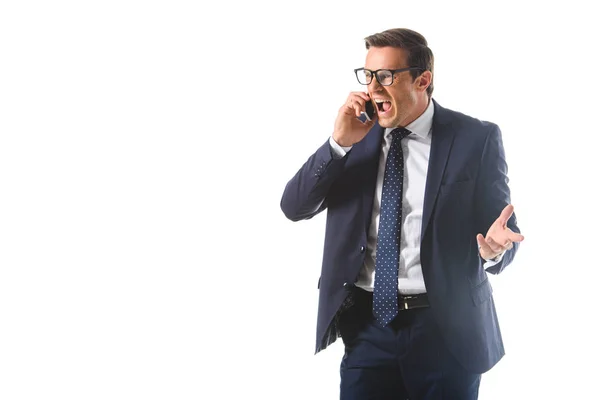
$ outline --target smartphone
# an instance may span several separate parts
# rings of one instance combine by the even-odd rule
[[[367,120],[371,122],[374,117],[375,111],[373,103],[371,100],[370,100],[365,103],[365,110],[364,114],[365,114]]]

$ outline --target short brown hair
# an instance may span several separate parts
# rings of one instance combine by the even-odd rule
[[[387,46],[405,49],[407,53],[407,66],[414,67],[421,67],[422,71],[416,70],[410,71],[414,81],[423,71],[428,70],[432,73],[432,79],[431,83],[427,89],[428,96],[431,97],[433,89],[434,56],[424,36],[415,31],[403,28],[394,28],[378,33],[369,36],[365,38],[365,43],[367,50],[371,47],[387,47]]]

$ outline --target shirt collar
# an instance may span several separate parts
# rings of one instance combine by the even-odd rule
[[[422,138],[427,138],[431,130],[433,122],[434,109],[434,105],[432,100],[430,98],[428,106],[424,112],[415,120],[405,127],[407,129]],[[385,133],[387,135],[395,128],[386,128]]]

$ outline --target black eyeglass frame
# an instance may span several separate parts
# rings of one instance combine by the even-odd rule
[[[369,69],[364,68],[360,68],[354,69],[355,75],[360,85],[368,85],[372,83],[373,75],[379,84],[383,86],[389,86],[393,84],[394,80],[394,74],[401,72],[412,70],[418,70],[425,71],[425,69],[421,67],[406,67],[408,68],[394,69],[395,70],[387,69],[379,69],[374,71]],[[391,72],[392,76],[391,82],[388,84],[384,84],[379,80],[378,73],[378,72],[382,71],[387,71]],[[369,71],[371,74],[371,78],[368,83],[362,83],[359,78],[358,73],[360,71]]]

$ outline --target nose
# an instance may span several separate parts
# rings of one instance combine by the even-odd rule
[[[382,86],[376,78],[374,75],[371,81],[368,86],[369,92],[376,92],[381,91],[382,87]]]
[[[370,93],[370,97],[373,93],[378,93],[383,91],[383,87],[374,77],[373,80],[371,82],[368,86],[368,92]]]

